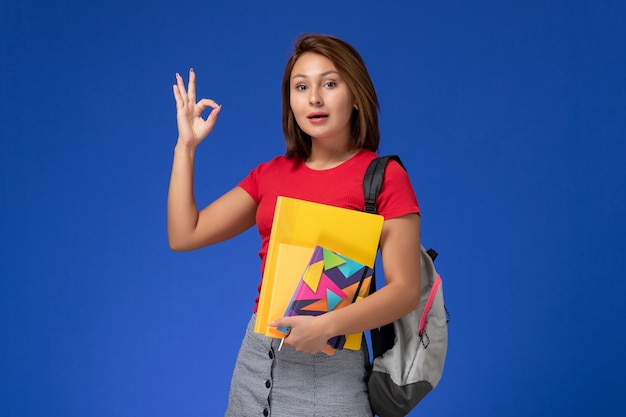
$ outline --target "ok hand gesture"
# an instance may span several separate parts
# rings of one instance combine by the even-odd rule
[[[196,103],[196,89],[195,72],[191,68],[189,75],[188,91],[186,90],[183,79],[178,73],[176,74],[177,84],[173,86],[173,91],[176,103],[178,131],[178,140],[186,145],[197,146],[212,130],[214,126],[221,108],[214,100],[204,98]],[[212,109],[206,119],[202,119],[202,112],[210,107]]]

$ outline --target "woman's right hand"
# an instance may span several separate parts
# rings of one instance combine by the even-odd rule
[[[182,144],[195,147],[211,132],[214,126],[221,108],[214,100],[204,98],[196,103],[196,89],[195,72],[190,68],[189,75],[188,91],[185,87],[184,82],[180,74],[176,73],[177,84],[173,86],[173,91],[176,103],[178,132],[178,141]],[[202,112],[210,107],[212,109],[206,119],[202,119]]]

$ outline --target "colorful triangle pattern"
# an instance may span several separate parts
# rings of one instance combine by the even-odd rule
[[[369,287],[373,273],[372,269],[321,246],[316,246],[309,262],[303,272],[291,301],[284,316],[305,315],[315,316],[344,307],[366,296],[369,292]],[[328,345],[336,349],[342,349],[346,342],[346,336],[339,336],[329,340]]]
[[[323,260],[307,266],[304,272],[302,279],[313,292],[317,292],[318,287],[321,276],[324,266]]]

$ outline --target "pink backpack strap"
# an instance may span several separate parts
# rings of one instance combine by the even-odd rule
[[[432,306],[434,299],[439,288],[441,284],[441,279],[439,274],[437,274],[430,293],[421,316],[419,326],[419,335],[422,336],[426,325],[427,316]]]

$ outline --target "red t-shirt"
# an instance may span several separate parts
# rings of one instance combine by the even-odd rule
[[[362,186],[363,178],[368,165],[378,155],[368,150],[362,150],[339,166],[326,170],[312,170],[300,159],[287,159],[283,156],[276,157],[270,161],[261,164],[250,172],[239,184],[257,203],[256,222],[263,244],[259,253],[261,260],[261,274],[264,270],[277,196],[283,196],[346,208],[360,211],[364,210],[364,198]],[[397,162],[392,160],[386,170],[382,188],[376,203],[378,213],[386,219],[394,218],[413,213],[419,213],[418,203],[407,173]],[[253,310],[256,311],[258,303],[258,296]]]

